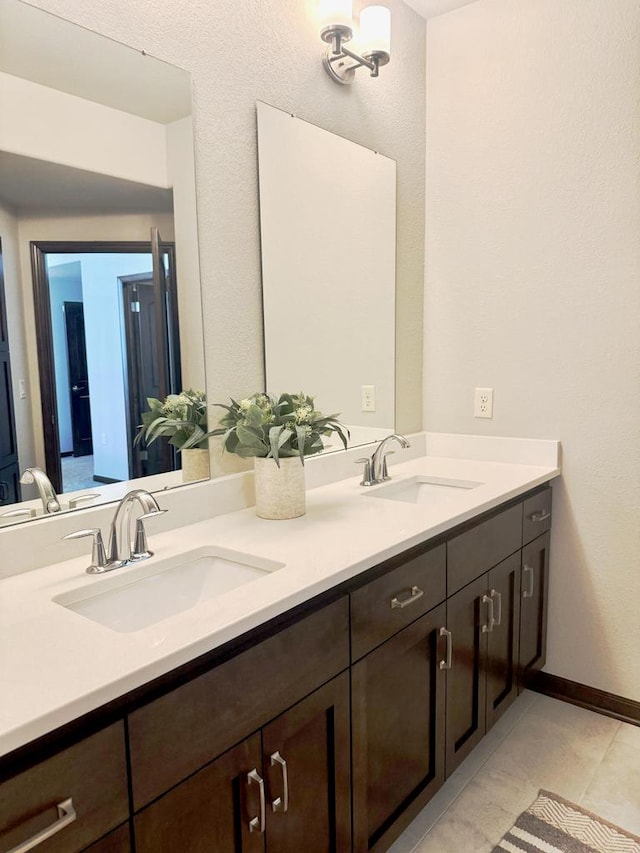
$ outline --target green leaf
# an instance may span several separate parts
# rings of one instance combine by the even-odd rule
[[[256,434],[254,430],[239,424],[236,429],[237,435],[240,445],[246,445],[247,447],[251,447],[255,449],[266,446],[260,436]]]

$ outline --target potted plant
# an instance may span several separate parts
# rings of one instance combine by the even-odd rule
[[[315,409],[314,398],[303,393],[297,394],[284,393],[277,396],[261,393],[256,393],[239,401],[231,399],[231,405],[216,404],[227,411],[220,420],[220,427],[212,431],[212,435],[221,436],[223,449],[245,458],[254,457],[256,492],[256,509],[258,516],[266,518],[292,518],[305,514],[304,458],[323,451],[323,438],[336,433],[346,450],[349,432],[337,419],[337,414],[326,415]]]
[[[201,391],[188,390],[175,394],[170,394],[163,400],[155,398],[147,398],[149,410],[143,413],[135,443],[143,441],[148,445],[161,437],[168,437],[169,444],[175,447],[182,457],[183,481],[188,482],[209,477],[208,439],[212,432],[207,430],[207,407],[206,394]]]

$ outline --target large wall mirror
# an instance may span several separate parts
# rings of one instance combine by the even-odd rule
[[[311,393],[323,413],[338,413],[351,432],[351,445],[373,442],[395,429],[395,316],[396,164],[393,160],[264,103],[257,104],[266,381],[268,390]]]
[[[46,468],[52,453],[60,465],[64,510],[117,500],[136,482],[153,491],[181,484],[181,471],[132,453],[132,432],[136,425],[126,390],[133,384],[128,322],[138,311],[147,317],[148,350],[141,346],[146,373],[158,395],[158,337],[167,338],[163,362],[174,383],[165,388],[205,389],[204,361],[191,108],[190,74],[17,0],[0,0],[0,525],[26,522],[33,507],[43,517],[35,485],[18,485],[19,476],[28,467]],[[385,157],[266,105],[260,105],[258,136],[267,390],[309,392],[326,413],[336,411],[351,429],[351,445],[371,442],[394,428],[395,163]],[[91,453],[86,453],[88,436],[74,428],[73,395],[85,398],[83,380],[90,388]],[[144,307],[157,296],[159,276],[170,291],[164,335]],[[65,479],[62,468],[86,468],[91,455],[90,481]],[[257,389],[239,388],[231,375],[215,381],[236,397]],[[80,354],[87,364],[73,377],[70,362]],[[87,492],[99,495],[77,504],[75,498]],[[72,331],[83,326],[84,342]]]
[[[0,525],[28,519],[33,509],[41,515],[36,485],[19,485],[19,476],[27,467],[45,469],[67,509],[73,507],[79,493],[91,493],[81,506],[115,500],[142,477],[146,488],[158,489],[181,483],[180,459],[158,447],[134,446],[133,440],[146,397],[205,387],[191,108],[191,82],[189,73],[17,0],[0,0],[0,327],[0,368]]]

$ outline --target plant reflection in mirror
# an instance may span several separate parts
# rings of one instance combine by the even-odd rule
[[[202,391],[187,390],[177,395],[168,395],[164,401],[154,398],[147,398],[149,411],[142,413],[142,421],[135,439],[135,445],[142,441],[148,445],[163,435],[169,438],[169,443],[180,451],[191,448],[206,448],[208,444],[208,437],[215,433],[207,430],[207,407],[206,394]]]

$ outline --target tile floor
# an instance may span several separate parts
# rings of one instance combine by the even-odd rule
[[[526,690],[390,849],[389,853],[490,853],[521,812],[529,806],[541,788],[554,792],[592,811],[635,834],[640,835],[640,728]]]
[[[87,456],[77,457],[69,456],[61,458],[63,487],[62,491],[67,492],[85,489],[89,489],[93,490],[96,486],[96,482],[93,478],[93,466],[94,458],[92,454]]]

